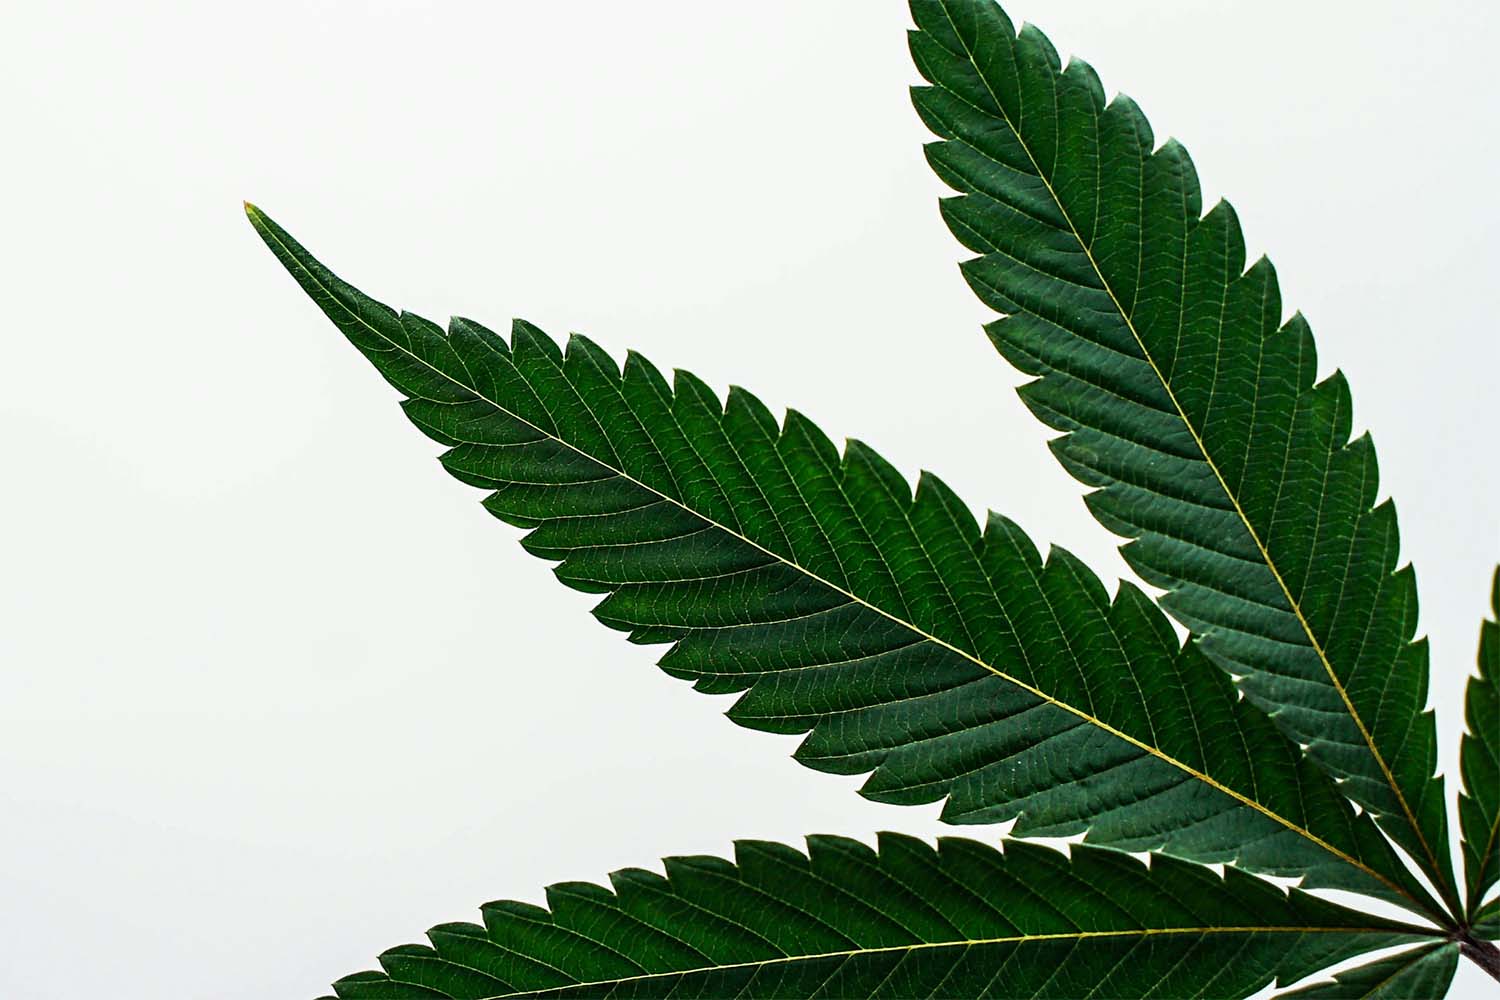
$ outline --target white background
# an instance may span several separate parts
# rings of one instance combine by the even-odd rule
[[[878,806],[788,759],[796,740],[743,731],[719,717],[727,702],[697,695],[585,614],[592,599],[563,589],[439,466],[386,387],[282,272],[240,214],[250,197],[341,273],[376,296],[439,320],[458,312],[500,326],[513,314],[697,372],[721,390],[733,381],[880,448],[904,470],[935,469],[975,505],[1009,512],[1043,543],[1064,543],[1112,578],[1127,571],[1010,389],[1019,381],[979,332],[988,314],[964,287],[920,149],[925,134],[908,103],[907,13],[898,1],[342,3],[8,4],[0,20],[4,301],[0,399],[0,936],[0,997],[304,997],[439,921],[474,918],[478,903],[679,853],[725,852],[735,836],[795,840],[808,831],[942,833],[935,810]],[[1416,3],[1015,0],[1010,6],[1140,101],[1157,130],[1189,145],[1210,195],[1233,194],[1254,253],[1274,251],[1287,303],[1311,317],[1325,365],[1347,370],[1420,575],[1446,773],[1455,775],[1462,691],[1500,542],[1500,466],[1495,453],[1497,211],[1494,69],[1500,18],[1481,0]],[[1493,995],[1495,986],[1465,964],[1455,995]]]

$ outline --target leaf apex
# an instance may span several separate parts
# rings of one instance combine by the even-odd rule
[[[252,226],[259,232],[263,234],[268,230],[271,220],[258,206],[245,199],[242,203],[245,214]]]

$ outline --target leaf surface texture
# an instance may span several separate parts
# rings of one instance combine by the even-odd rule
[[[1500,568],[1497,568],[1492,584],[1491,602],[1492,618],[1482,623],[1477,676],[1469,680],[1466,695],[1466,732],[1460,746],[1460,768],[1464,786],[1458,802],[1470,915],[1477,913],[1486,894],[1500,879],[1500,686],[1500,599]]]
[[[1123,584],[1113,599],[1087,568],[1061,549],[1044,559],[1013,523],[993,515],[984,529],[940,480],[925,474],[915,490],[870,448],[852,441],[843,454],[795,411],[780,425],[751,394],[735,388],[724,404],[695,377],[679,371],[672,383],[636,354],[621,369],[593,343],[575,336],[564,351],[528,323],[516,322],[509,341],[469,320],[455,319],[447,331],[411,314],[397,314],[339,280],[261,212],[250,217],[272,251],[341,330],[404,396],[411,421],[448,448],[441,462],[458,479],[490,491],[483,504],[500,519],[529,529],[525,548],[558,564],[555,574],[570,587],[606,595],[593,613],[637,642],[672,644],[661,667],[708,693],[742,693],[728,714],[740,724],[777,733],[808,733],[796,756],[811,768],[869,776],[862,794],[892,804],[945,800],[943,818],[959,824],[1017,820],[1016,835],[1087,835],[1089,842],[1134,851],[1150,850],[1365,892],[1431,911],[1430,902],[1377,830],[1190,646],[1180,646],[1165,617],[1135,588]]]
[[[339,998],[645,997],[718,998],[987,997],[1242,998],[1275,979],[1288,983],[1362,951],[1420,939],[1408,929],[1230,870],[1224,879],[1200,866],[1155,857],[1149,868],[1127,855],[1082,847],[1069,854],[1010,841],[1004,853],[970,840],[943,839],[937,849],[913,838],[883,833],[877,850],[837,837],[810,837],[808,854],[771,842],[739,842],[734,862],[709,856],[667,859],[664,876],[638,869],[615,872],[609,889],[586,883],[556,884],[547,890],[547,908],[508,900],[483,906],[483,924],[443,924],[428,932],[430,944],[398,947],[380,956],[381,971],[355,974],[334,984]]]
[[[1460,953],[1458,943],[1446,942],[1411,950],[1340,973],[1332,982],[1322,983],[1280,995],[1279,1000],[1407,1000],[1443,1000],[1455,974]]]
[[[1500,939],[1500,896],[1482,905],[1472,920],[1472,928],[1480,937],[1490,940]]]
[[[943,215],[957,239],[978,255],[962,269],[982,301],[1007,316],[987,328],[998,350],[1035,380],[1021,390],[1027,405],[1048,425],[1065,433],[1052,444],[1061,464],[1091,488],[1088,505],[1104,525],[1129,539],[1123,553],[1145,580],[1166,590],[1162,605],[1192,631],[1202,649],[1411,854],[1457,909],[1432,714],[1427,711],[1427,646],[1413,641],[1418,605],[1411,568],[1398,569],[1399,544],[1394,506],[1379,502],[1375,452],[1367,435],[1351,440],[1351,402],[1341,373],[1317,382],[1313,338],[1300,314],[1284,322],[1275,272],[1265,258],[1246,268],[1244,242],[1234,211],[1222,201],[1205,214],[1194,168],[1181,144],[1157,144],[1142,112],[1125,96],[1109,99],[1091,67],[1074,58],[1065,68],[1047,39],[1030,25],[1018,31],[990,0],[913,0],[912,55],[928,84],[913,91],[917,111],[942,141],[928,146],[928,162],[959,195],[943,201]]]

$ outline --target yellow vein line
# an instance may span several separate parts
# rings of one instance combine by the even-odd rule
[[[1500,862],[1494,855],[1500,835],[1500,802],[1497,802],[1496,814],[1491,824],[1483,851],[1479,855],[1481,859],[1479,874],[1483,874]],[[1481,660],[1476,677],[1471,677],[1468,687],[1471,692],[1476,680],[1481,684],[1500,685],[1500,677],[1491,678],[1487,663]],[[1496,646],[1500,649],[1500,627],[1495,620],[1484,621],[1481,635],[1482,653],[1486,629],[1496,628]],[[1471,921],[1481,908],[1482,893],[1478,898],[1468,900],[1468,905],[1465,911]],[[1470,886],[1466,886],[1466,895]],[[1476,878],[1474,885],[1479,884]],[[1500,763],[1499,755],[1496,763]],[[1500,615],[1499,607],[1496,614]],[[1468,796],[1473,799],[1472,793]]]
[[[1484,868],[1492,867],[1495,863],[1494,853],[1498,839],[1500,839],[1500,815],[1497,815],[1491,825],[1484,849],[1481,855]]]
[[[1005,111],[1002,103],[974,59],[973,53],[964,45],[966,57],[1030,161],[1038,178],[1042,181],[1144,356],[1204,457],[1205,461],[1235,510],[1257,548],[1324,668],[1331,682],[1401,806],[1407,820],[1428,858],[1434,878],[1446,887],[1439,877],[1440,869],[1436,857],[1392,772],[1355,707],[1310,624],[1252,523],[1245,513],[1236,494],[1230,487],[1159,366],[1100,268],[1089,244],[1083,239],[1066,208],[1032,154],[1028,145]],[[944,12],[960,41],[962,37],[944,1]]]
[[[1206,774],[1086,712],[1004,672],[974,655],[875,605],[730,528],[706,516],[619,469],[615,469],[557,435],[535,425],[479,392],[476,387],[465,385],[389,337],[352,310],[306,266],[265,222],[258,209],[246,207],[257,230],[277,247],[334,304],[377,337],[436,374],[569,449],[701,519],[815,581],[1012,684],[1175,767],[1293,831],[1422,907],[1423,903],[1402,886],[1303,827]]]
[[[489,996],[482,1000],[499,1000],[571,990],[714,972],[872,955],[952,948],[1059,941],[1076,941],[1106,938],[1141,938],[1153,936],[1185,935],[1303,933],[1376,934],[1403,933],[1393,928],[1269,926],[1227,926],[1220,927],[1142,928],[1114,931],[1083,931],[930,942],[795,955],[784,955],[775,958],[620,977],[611,979],[572,983]]]
[[[1479,856],[1481,860],[1479,871],[1481,876],[1498,863],[1494,854],[1500,834],[1500,812],[1498,812],[1490,827],[1484,848]],[[1476,900],[1470,900],[1466,911],[1471,919],[1480,907]],[[1478,884],[1477,878],[1474,884]]]

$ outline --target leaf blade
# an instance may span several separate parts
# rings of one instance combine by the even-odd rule
[[[1161,603],[1191,630],[1208,656],[1237,677],[1239,685],[1414,857],[1457,911],[1432,715],[1425,711],[1428,673],[1425,645],[1414,643],[1415,591],[1409,569],[1399,570],[1394,509],[1376,505],[1375,455],[1367,437],[1350,440],[1348,390],[1340,374],[1316,384],[1312,335],[1299,315],[1282,326],[1274,271],[1264,258],[1246,270],[1238,222],[1225,202],[1205,214],[1191,161],[1175,141],[1156,147],[1149,124],[1127,97],[1110,101],[1087,64],[1061,61],[1044,36],[1028,25],[1018,33],[991,0],[913,0],[912,53],[929,85],[913,90],[918,112],[941,141],[928,147],[929,163],[960,196],[943,202],[944,218],[961,243],[981,255],[962,266],[979,298],[1007,317],[986,328],[1001,353],[1035,380],[1021,394],[1040,419],[1065,434],[1052,443],[1061,464],[1092,488],[1088,506],[1108,528],[1131,539],[1121,549],[1143,578],[1167,591]]]
[[[1477,675],[1470,678],[1466,691],[1465,710],[1467,732],[1463,735],[1460,750],[1460,771],[1463,781],[1459,804],[1469,917],[1473,920],[1484,902],[1485,895],[1500,879],[1500,567],[1492,580],[1491,618],[1482,622]]]
[[[739,841],[734,862],[713,858],[668,859],[665,877],[637,869],[613,874],[610,889],[578,882],[548,888],[548,908],[510,902],[486,904],[483,924],[442,924],[429,932],[430,946],[402,946],[380,956],[384,971],[360,973],[334,984],[340,998],[418,995],[456,998],[630,996],[856,997],[933,995],[1065,997],[1110,996],[1240,997],[1275,979],[1287,983],[1360,952],[1424,938],[1420,930],[1352,911],[1233,872],[1222,878],[1199,866],[1154,857],[1150,867],[1118,853],[1080,847],[1068,854],[1010,841],[1004,853],[973,841],[947,837],[934,848],[915,838],[882,833],[876,850],[844,837],[810,837],[806,853],[775,843]]]
[[[1414,949],[1340,973],[1333,980],[1279,995],[1277,1000],[1410,1000],[1443,1000],[1456,972],[1460,951],[1457,942],[1446,942]]]
[[[872,773],[861,794],[896,804],[945,800],[944,819],[968,823],[1017,819],[1017,835],[1087,835],[1090,842],[1136,851],[1154,850],[1201,862],[1233,861],[1250,869],[1378,895],[1430,915],[1438,910],[1372,826],[1217,673],[1202,668],[1143,594],[1125,585],[1111,602],[1098,579],[1062,549],[1043,560],[1018,528],[993,514],[984,531],[941,481],[924,474],[915,492],[870,449],[853,443],[843,455],[795,411],[780,428],[752,395],[733,390],[725,404],[685,372],[672,388],[643,357],[631,355],[623,371],[590,342],[574,336],[564,353],[535,327],[517,321],[510,342],[468,320],[454,319],[449,331],[377,303],[338,279],[262,212],[250,218],[275,255],[348,337],[404,395],[415,423],[451,449],[440,458],[456,478],[491,491],[484,505],[502,519],[534,530],[527,543],[538,554],[562,560],[554,572],[569,586],[606,595],[593,614],[639,642],[671,642],[661,668],[711,693],[746,692],[729,714],[743,726],[809,734],[796,756],[809,766],[838,773]]]
[[[1477,913],[1472,916],[1471,929],[1480,936],[1489,940],[1500,940],[1500,896],[1480,906]]]

